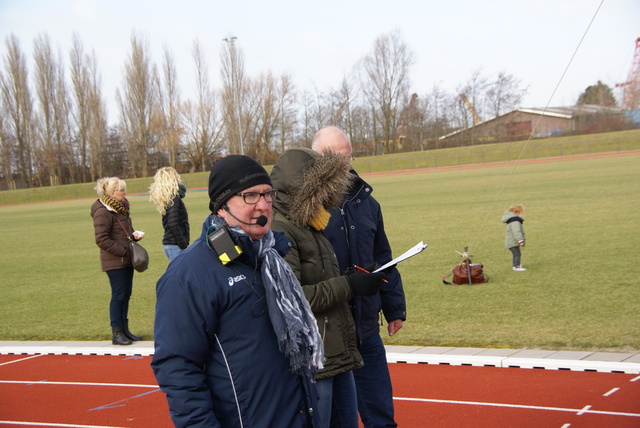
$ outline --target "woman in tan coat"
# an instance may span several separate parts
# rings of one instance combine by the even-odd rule
[[[129,239],[138,240],[144,238],[144,232],[134,231],[130,216],[129,203],[126,197],[126,183],[117,177],[108,177],[99,179],[95,188],[99,197],[91,207],[91,215],[94,223],[95,241],[100,250],[100,259],[102,271],[107,273],[111,287],[110,316],[110,321],[112,329],[112,343],[116,345],[129,345],[133,342],[143,338],[130,332],[128,325],[128,310],[132,289],[134,269],[132,265]]]

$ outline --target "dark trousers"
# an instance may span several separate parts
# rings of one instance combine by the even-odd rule
[[[513,267],[517,267],[520,266],[521,260],[521,251],[519,246],[515,246],[517,247],[513,247],[509,248],[513,255]]]
[[[394,411],[392,387],[386,356],[386,352],[380,335],[376,334],[362,343],[359,349],[364,361],[364,367],[353,371],[356,385],[359,413],[365,428],[398,427],[394,419]]]
[[[121,269],[111,270],[106,272],[109,278],[111,289],[110,314],[110,322],[112,327],[119,326],[128,321],[128,314],[129,302],[132,292],[133,277],[134,271],[133,267],[129,267]]]

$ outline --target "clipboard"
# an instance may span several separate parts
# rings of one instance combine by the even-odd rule
[[[395,264],[397,264],[405,260],[418,254],[428,247],[428,244],[424,244],[422,240],[414,246],[398,257],[387,263],[374,271],[374,272],[378,272],[383,270]]]

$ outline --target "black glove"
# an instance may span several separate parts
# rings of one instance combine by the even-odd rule
[[[357,267],[353,265],[351,266],[346,268],[344,272],[342,272],[342,275],[350,275],[358,271],[359,268],[355,268]],[[374,262],[363,269],[367,271],[368,272],[372,272],[379,268],[382,265],[376,264],[378,263]]]
[[[394,264],[382,270],[386,275],[390,274],[392,270],[396,268],[397,264]]]
[[[378,291],[382,283],[382,281],[386,279],[386,275],[384,272],[372,273],[366,273],[356,269],[353,273],[347,274],[347,279],[353,295],[370,296],[374,296]],[[374,265],[372,270],[376,270]],[[368,271],[370,269],[364,269]]]

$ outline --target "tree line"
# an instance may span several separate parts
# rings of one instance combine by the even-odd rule
[[[116,91],[117,125],[108,125],[107,106],[96,53],[87,51],[77,33],[73,35],[71,48],[67,54],[54,49],[48,34],[41,34],[33,42],[33,70],[27,70],[27,57],[16,35],[7,36],[0,77],[0,179],[5,189],[87,182],[110,174],[125,178],[151,176],[158,167],[170,165],[182,172],[206,171],[218,157],[233,153],[243,153],[269,165],[287,148],[299,146],[310,147],[314,132],[327,125],[339,126],[350,136],[356,156],[370,155],[437,148],[439,138],[455,130],[469,126],[481,117],[486,120],[516,108],[526,92],[519,80],[506,72],[490,77],[477,70],[451,94],[443,90],[440,82],[424,95],[412,91],[410,76],[416,55],[403,40],[398,30],[378,36],[369,52],[355,62],[338,87],[324,90],[297,88],[290,74],[276,75],[267,70],[253,77],[245,72],[243,55],[234,37],[226,38],[220,49],[219,90],[215,89],[202,45],[195,39],[192,46],[195,93],[193,98],[182,98],[173,53],[166,47],[158,63],[151,57],[149,44],[143,34],[133,31],[120,85]]]

